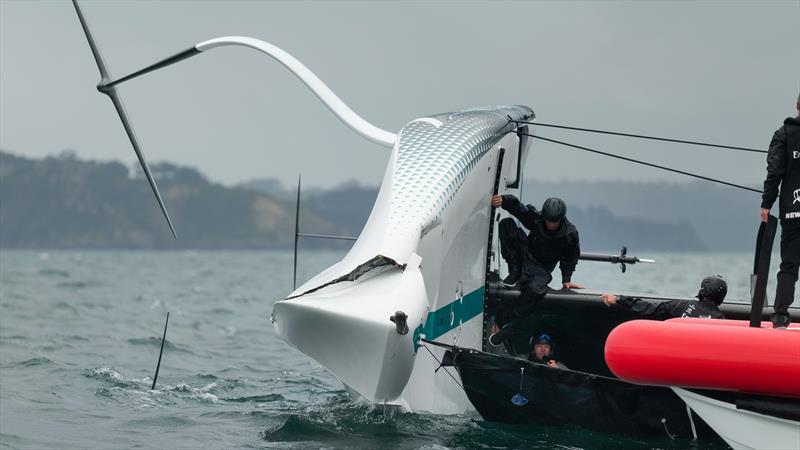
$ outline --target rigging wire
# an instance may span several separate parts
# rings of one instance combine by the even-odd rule
[[[625,133],[585,128],[535,122],[510,120],[512,122],[526,124],[537,126],[556,128],[569,130],[595,133],[619,136],[653,140],[702,146],[727,149],[750,152],[767,154],[769,152],[764,150],[741,147],[716,144],[667,138],[643,135]]]
[[[420,346],[426,349],[437,363],[439,363],[439,367],[444,369],[444,370],[462,390],[464,389],[463,385],[457,380],[443,364],[434,354],[423,342]]]
[[[671,168],[626,157],[605,152],[556,140],[526,133],[517,132],[518,134],[570,147],[598,154],[639,164],[663,170],[720,184],[758,193],[763,193],[763,191],[749,187],[728,182],[693,173]]]

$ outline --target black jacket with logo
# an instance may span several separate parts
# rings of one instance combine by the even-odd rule
[[[577,229],[569,220],[565,218],[558,229],[553,232],[547,231],[544,219],[536,208],[530,205],[524,205],[514,195],[503,195],[502,208],[509,212],[521,222],[523,226],[529,230],[527,241],[528,256],[540,264],[549,272],[553,271],[558,262],[562,276],[562,282],[569,282],[577,264],[580,254],[579,237]]]
[[[778,197],[780,188],[779,217],[783,225],[800,226],[800,118],[788,118],[784,121],[784,125],[775,132],[771,142],[767,158],[767,176],[764,182],[764,192],[762,198],[762,208],[770,209]]]
[[[637,298],[626,296],[618,296],[616,303],[648,319],[663,320],[680,317],[694,317],[703,318],[724,319],[724,315],[714,301],[704,300],[671,300],[659,302],[653,302]]]

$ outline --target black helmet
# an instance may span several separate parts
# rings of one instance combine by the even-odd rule
[[[548,198],[544,203],[542,207],[542,215],[545,220],[551,222],[561,222],[566,216],[567,207],[563,200],[559,198]]]
[[[533,348],[536,344],[545,344],[552,345],[553,341],[553,340],[550,335],[546,333],[542,333],[536,337],[532,337],[530,340],[530,344]]]
[[[708,276],[702,280],[700,289],[696,297],[702,300],[707,299],[713,301],[718,305],[722,303],[727,293],[727,284],[723,278],[718,275]]]

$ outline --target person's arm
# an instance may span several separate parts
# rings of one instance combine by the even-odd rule
[[[575,270],[580,254],[580,248],[578,231],[572,226],[568,233],[569,245],[565,252],[562,256],[559,264],[562,276],[562,285],[566,288],[575,288],[579,289],[583,287],[571,282],[571,277]]]
[[[767,176],[764,182],[761,209],[762,207],[761,215],[762,221],[766,221],[770,210],[778,196],[779,186],[783,178],[786,168],[786,163],[785,159],[786,151],[786,135],[785,128],[782,127],[774,133],[767,156]]]
[[[652,302],[639,298],[631,297],[622,295],[618,296],[610,294],[603,294],[601,297],[607,306],[617,304],[641,316],[656,320],[672,318],[677,316],[673,314],[673,310],[681,309],[682,305],[687,301],[678,300],[659,302]]]
[[[507,211],[520,221],[524,227],[530,230],[533,228],[535,220],[539,217],[540,213],[532,206],[522,204],[518,198],[512,195],[502,195],[502,200],[501,207]]]

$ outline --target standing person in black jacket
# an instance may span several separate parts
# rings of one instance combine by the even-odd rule
[[[611,294],[602,294],[601,298],[607,306],[617,304],[648,319],[661,320],[680,317],[690,317],[724,319],[724,314],[718,309],[727,294],[727,284],[720,276],[708,276],[701,283],[701,287],[697,295],[698,300],[671,300],[659,302],[651,302],[643,299],[626,296],[619,296]]]
[[[765,223],[775,201],[779,196],[779,217],[782,229],[781,240],[781,261],[775,297],[774,310],[771,320],[774,328],[786,328],[790,322],[788,307],[793,303],[800,262],[800,95],[797,101],[798,118],[786,118],[783,125],[774,133],[767,157],[767,175],[764,185],[761,208],[761,219]]]
[[[566,204],[559,198],[549,198],[544,202],[541,213],[532,205],[524,205],[513,195],[494,195],[491,201],[493,207],[501,207],[516,217],[529,232],[520,229],[512,218],[505,218],[499,224],[499,235],[502,256],[508,264],[509,274],[503,282],[506,286],[520,285],[521,297],[513,308],[511,321],[490,337],[490,343],[496,346],[507,341],[513,328],[529,314],[533,308],[546,293],[552,278],[551,272],[560,265],[563,289],[582,289],[583,287],[572,282],[571,278],[580,255],[579,238],[576,227],[566,218]],[[513,353],[513,349],[509,348],[509,352]]]

